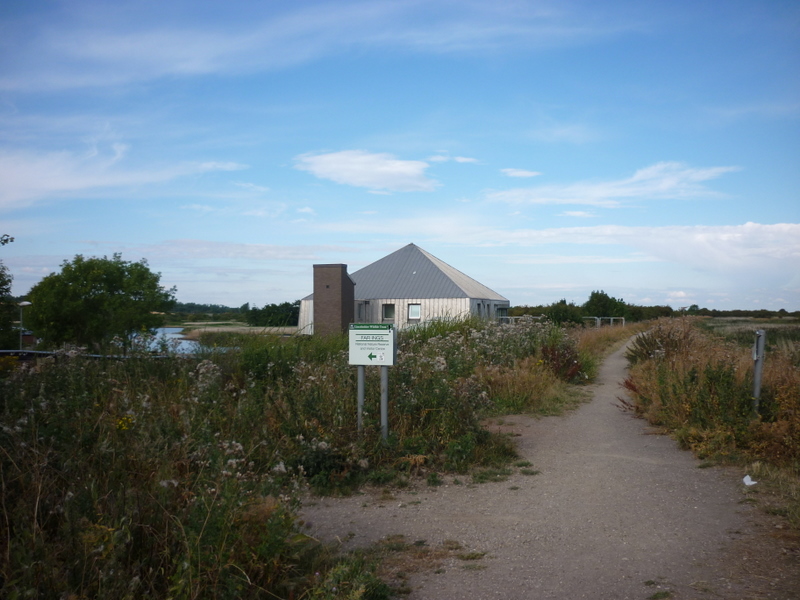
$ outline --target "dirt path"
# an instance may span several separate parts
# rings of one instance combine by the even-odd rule
[[[744,488],[739,471],[700,467],[690,453],[680,451],[669,437],[653,435],[645,423],[616,408],[626,365],[621,349],[606,360],[594,388],[593,400],[568,416],[537,419],[524,416],[508,417],[492,426],[518,434],[518,452],[540,473],[526,476],[519,467],[506,482],[456,485],[451,478],[446,486],[425,486],[388,495],[377,491],[343,499],[314,499],[303,509],[313,534],[325,540],[341,540],[345,549],[367,546],[398,535],[432,550],[459,545],[458,552],[427,555],[425,569],[409,563],[406,574],[409,600],[635,599],[659,598],[800,599],[800,579],[797,559],[772,535],[775,524],[749,504],[742,504]]]

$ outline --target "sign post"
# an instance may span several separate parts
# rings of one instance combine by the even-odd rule
[[[758,416],[761,390],[762,376],[764,364],[765,354],[766,334],[765,330],[759,330],[755,331],[755,341],[753,346],[754,378],[752,406],[753,414],[756,418]]]
[[[361,431],[363,426],[363,418],[365,367],[372,365],[381,367],[381,428],[384,441],[388,440],[388,367],[394,365],[396,357],[396,338],[394,326],[390,324],[350,324],[349,331],[349,364],[358,366],[358,430]]]

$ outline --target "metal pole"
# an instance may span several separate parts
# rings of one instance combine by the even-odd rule
[[[20,312],[20,329],[19,346],[20,352],[23,348],[23,333],[24,329],[23,320],[23,308],[32,305],[32,303],[27,301],[19,302]]]
[[[365,365],[358,365],[357,368],[357,421],[359,434],[362,432],[363,426],[363,411],[365,395]]]
[[[381,423],[382,435],[384,442],[388,440],[388,366],[381,366]]]
[[[755,341],[753,348],[754,372],[753,401],[752,406],[754,416],[758,416],[762,377],[765,354],[765,345],[766,335],[765,330],[757,330]]]

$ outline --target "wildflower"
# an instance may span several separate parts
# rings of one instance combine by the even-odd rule
[[[126,414],[117,420],[116,428],[120,431],[125,431],[130,429],[135,423],[135,417],[130,414]]]

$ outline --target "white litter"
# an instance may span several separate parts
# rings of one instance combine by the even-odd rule
[[[743,479],[743,483],[748,486],[751,486],[756,484],[757,482],[751,479],[750,475],[746,475]]]

